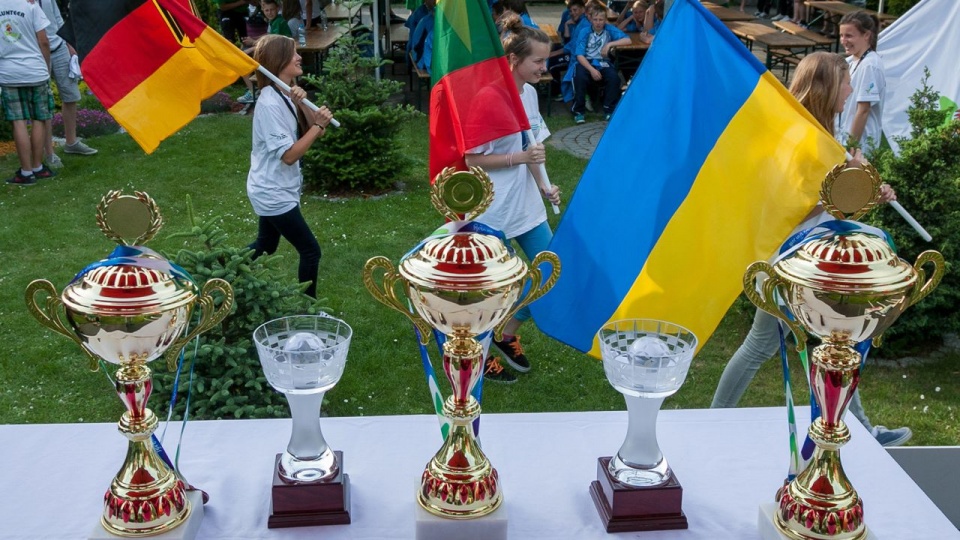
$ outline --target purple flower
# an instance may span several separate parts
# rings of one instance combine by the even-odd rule
[[[77,110],[77,135],[82,138],[93,137],[115,133],[119,130],[119,126],[110,114],[103,111],[84,109]],[[63,119],[61,113],[56,113],[53,118],[52,123],[52,127],[54,135],[64,137]]]

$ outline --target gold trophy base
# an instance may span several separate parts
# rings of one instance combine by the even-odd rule
[[[88,540],[115,540],[119,537],[148,537],[152,540],[195,540],[201,525],[204,515],[203,491],[198,490],[186,491],[185,498],[189,502],[190,512],[175,528],[152,534],[124,535],[120,536],[107,530],[101,521],[96,524],[88,537]]]
[[[268,528],[278,528],[308,526],[349,524],[351,522],[349,476],[343,472],[343,452],[335,451],[337,461],[340,465],[340,470],[334,478],[326,482],[295,484],[284,482],[279,475],[279,465],[281,454],[276,454]]]
[[[788,540],[792,538],[782,533],[778,528],[775,522],[775,516],[778,510],[778,503],[774,502],[760,504],[758,515],[758,530],[762,540]],[[864,540],[878,540],[878,536],[873,533],[868,527],[865,527]]]
[[[653,487],[635,487],[621,483],[610,475],[608,467],[611,457],[600,457],[598,461],[598,480],[591,483],[590,493],[607,533],[639,531],[688,529],[688,521],[681,508],[682,496],[682,487],[671,469],[669,479],[664,485]]]

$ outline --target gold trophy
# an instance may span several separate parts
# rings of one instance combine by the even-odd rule
[[[845,475],[838,449],[850,440],[850,433],[842,418],[860,379],[861,355],[852,348],[858,343],[870,339],[878,346],[881,334],[911,305],[921,300],[937,287],[945,268],[943,256],[935,251],[922,252],[913,266],[899,258],[878,230],[870,231],[851,221],[845,221],[830,234],[812,235],[775,263],[755,262],[745,271],[744,292],[756,306],[784,320],[798,340],[798,350],[805,348],[804,329],[823,341],[813,350],[809,377],[815,400],[823,414],[809,428],[809,437],[817,445],[810,463],[801,473],[778,492],[773,522],[781,537],[793,539],[866,539],[862,500]],[[878,201],[881,181],[874,167],[846,168],[841,163],[824,180],[821,197],[824,210],[839,220],[855,220],[870,210]],[[793,317],[786,316],[777,305],[780,297]],[[759,274],[767,275],[758,290],[754,282]],[[929,280],[923,268],[927,264],[934,266]]]
[[[138,246],[154,236],[163,222],[155,203],[146,193],[136,192],[136,196],[122,195],[120,191],[112,191],[103,197],[97,209],[97,223],[106,236],[121,244],[109,258],[89,266],[70,283],[59,296],[50,281],[34,280],[26,289],[25,301],[32,314],[40,323],[78,343],[90,359],[90,370],[97,371],[100,359],[120,366],[115,375],[115,389],[126,409],[118,425],[119,430],[129,441],[126,459],[105,494],[101,524],[111,534],[128,537],[141,537],[163,533],[181,525],[191,515],[191,504],[186,495],[187,483],[158,456],[151,439],[158,423],[157,417],[146,405],[152,390],[151,371],[147,363],[165,354],[169,370],[175,369],[178,355],[183,346],[201,333],[220,323],[230,311],[234,298],[230,284],[217,278],[207,281],[200,295],[190,276],[155,252]],[[182,337],[195,307],[200,310],[199,322]],[[223,298],[218,308],[214,304],[214,290]]]
[[[397,271],[386,257],[374,257],[365,264],[363,282],[377,300],[409,317],[419,330],[424,344],[428,342],[432,327],[445,334],[447,339],[443,346],[443,369],[451,385],[452,395],[444,402],[443,413],[451,421],[451,428],[441,448],[426,466],[418,493],[418,502],[427,511],[440,517],[460,519],[474,518],[493,513],[501,505],[502,497],[497,473],[481,449],[474,435],[472,424],[482,410],[470,393],[480,377],[484,361],[482,345],[474,338],[510,319],[515,312],[548,292],[559,277],[560,261],[552,252],[540,252],[529,267],[517,256],[509,252],[503,242],[496,236],[474,232],[457,232],[427,239],[413,253],[402,260]],[[455,222],[460,214],[480,215],[493,199],[492,183],[480,168],[460,173],[448,168],[438,176],[432,192],[433,205],[447,218]],[[543,283],[539,267],[545,260],[551,262],[552,272]],[[403,294],[416,312],[412,312],[395,288],[402,283]],[[374,282],[374,273],[383,269],[383,286]],[[530,291],[518,301],[529,277]]]

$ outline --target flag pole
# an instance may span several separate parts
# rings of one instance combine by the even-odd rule
[[[894,200],[888,203],[918,234],[923,239],[928,242],[932,241],[932,237],[901,204]],[[852,160],[852,155],[847,151],[846,156],[847,161]]]
[[[284,91],[289,92],[291,89],[289,85],[282,81],[262,66],[258,66],[257,71],[261,73],[273,82]],[[303,102],[307,107],[313,111],[319,110],[319,107],[308,100],[303,100]],[[330,124],[339,129],[340,124],[335,118],[331,118]]]
[[[546,193],[550,191],[552,187],[544,165],[545,164],[528,164],[528,167],[542,191]],[[529,141],[533,144],[539,144],[533,136],[532,130],[527,130],[525,133]],[[551,203],[551,206],[555,215],[559,215],[560,211],[558,205]]]

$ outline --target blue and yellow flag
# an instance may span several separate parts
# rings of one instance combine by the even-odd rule
[[[768,259],[817,203],[820,185],[828,169],[844,160],[844,150],[730,32],[696,0],[676,0],[591,159],[550,246],[565,265],[554,290],[531,306],[536,322],[543,332],[580,350],[599,357],[594,335],[605,322],[627,318],[650,318],[670,321],[692,330],[704,344],[742,288],[742,275],[751,262]]]

